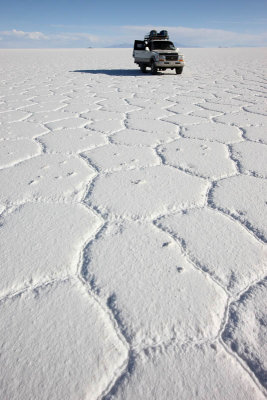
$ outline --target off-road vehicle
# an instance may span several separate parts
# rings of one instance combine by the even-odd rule
[[[159,34],[156,30],[152,30],[148,35],[145,35],[144,40],[135,40],[133,52],[134,62],[139,65],[142,72],[146,72],[146,68],[150,66],[152,74],[157,74],[157,71],[163,71],[167,69],[175,69],[176,74],[181,74],[183,70],[184,64],[184,59],[183,55],[178,53],[179,49],[175,47],[173,43],[169,39],[168,32],[165,30],[160,31]]]

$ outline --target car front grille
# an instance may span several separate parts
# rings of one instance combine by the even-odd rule
[[[178,59],[178,55],[166,55],[166,60],[171,61],[177,61]]]
[[[161,53],[160,53],[160,55],[165,56],[167,62],[168,61],[178,61],[178,54]]]

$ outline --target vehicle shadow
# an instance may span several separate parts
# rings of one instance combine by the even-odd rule
[[[134,69],[125,69],[127,70],[119,69],[99,69],[95,70],[75,70],[70,72],[72,72],[85,73],[97,75],[100,74],[105,74],[111,76],[140,76],[144,75],[140,70]]]

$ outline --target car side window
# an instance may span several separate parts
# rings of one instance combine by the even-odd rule
[[[145,50],[145,42],[143,41],[136,40],[134,44],[134,50]]]

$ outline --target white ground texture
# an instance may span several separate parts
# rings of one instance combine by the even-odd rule
[[[0,279],[0,399],[7,400],[257,400],[267,398],[267,319],[266,306],[267,284],[267,106],[266,49],[182,49],[187,63],[181,76],[169,70],[155,76],[141,73],[133,63],[130,49],[80,49],[74,50],[0,50],[0,236],[1,256]]]

